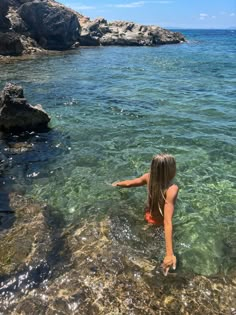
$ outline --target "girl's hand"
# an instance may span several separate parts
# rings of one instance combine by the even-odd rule
[[[114,182],[111,184],[113,187],[117,187],[118,186],[118,182]]]
[[[169,255],[171,256],[165,256],[165,257],[162,264],[163,271],[165,276],[167,276],[169,269],[172,267],[174,271],[176,268],[176,263],[177,261],[175,256],[173,255]]]

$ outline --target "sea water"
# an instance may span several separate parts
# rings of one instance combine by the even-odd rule
[[[66,224],[75,224],[84,220],[101,220],[107,217],[120,219],[119,241],[129,249],[135,248],[139,250],[141,246],[136,235],[145,225],[143,214],[146,198],[146,187],[127,189],[114,188],[110,184],[115,181],[137,177],[148,171],[153,155],[162,152],[167,152],[176,156],[177,166],[176,182],[180,189],[174,216],[174,245],[182,273],[189,270],[202,275],[224,274],[233,269],[236,254],[235,249],[236,239],[235,216],[236,192],[235,188],[236,170],[236,139],[235,70],[236,32],[229,30],[181,30],[187,39],[187,43],[154,47],[106,47],[84,48],[72,53],[64,53],[54,56],[44,56],[0,65],[0,89],[9,81],[22,85],[26,97],[31,104],[41,103],[51,117],[51,131],[47,134],[29,134],[25,139],[23,135],[19,141],[26,140],[34,145],[33,150],[11,155],[10,166],[1,178],[1,187],[10,182],[12,189],[21,190],[37,200],[41,200],[55,208],[62,216]],[[150,245],[148,242],[142,250],[147,254]],[[158,252],[158,243],[155,255],[163,255]],[[123,218],[127,224],[122,226]]]

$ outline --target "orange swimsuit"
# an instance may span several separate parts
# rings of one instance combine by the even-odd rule
[[[151,215],[150,211],[146,209],[145,210],[145,219],[148,223],[158,225],[163,225],[163,223],[159,220]]]
[[[152,216],[150,212],[146,212],[145,215],[145,219],[148,223],[153,224],[159,224],[159,222],[154,218]]]

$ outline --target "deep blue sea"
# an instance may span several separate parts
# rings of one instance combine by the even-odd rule
[[[72,53],[64,53],[54,56],[43,56],[0,65],[0,89],[9,81],[22,85],[27,99],[33,105],[40,103],[51,116],[51,131],[47,134],[33,134],[11,137],[7,141],[25,141],[34,145],[31,151],[11,154],[5,149],[10,159],[9,166],[1,178],[1,190],[7,187],[24,192],[37,200],[42,200],[56,209],[67,223],[76,223],[82,220],[102,220],[107,217],[119,217],[124,219],[125,225],[121,223],[119,240],[123,246],[139,250],[138,229],[144,228],[143,212],[146,199],[146,188],[118,189],[112,187],[111,183],[115,181],[139,176],[148,171],[152,156],[161,152],[167,152],[174,155],[177,161],[177,170],[176,183],[181,187],[174,217],[174,235],[175,251],[183,271],[188,270],[205,275],[225,274],[235,266],[236,252],[236,187],[236,66],[235,62],[236,42],[236,30],[182,30],[188,41],[182,44],[156,47],[106,47],[84,48]],[[157,261],[164,253],[159,252],[157,243],[156,248]],[[148,258],[148,242],[142,250]]]

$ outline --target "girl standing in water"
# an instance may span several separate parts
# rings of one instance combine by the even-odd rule
[[[159,154],[152,159],[150,172],[145,174],[140,177],[135,179],[112,183],[112,186],[124,187],[126,188],[147,185],[148,189],[148,202],[145,211],[145,220],[150,224],[164,227],[166,250],[166,254],[162,266],[166,276],[171,266],[174,270],[176,267],[176,257],[174,256],[172,240],[172,219],[176,200],[178,193],[178,186],[172,183],[172,181],[176,174],[176,163],[174,157],[168,154]]]

